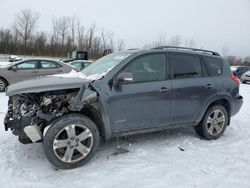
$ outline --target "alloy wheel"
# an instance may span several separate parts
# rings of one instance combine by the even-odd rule
[[[74,163],[83,159],[88,155],[91,150],[93,146],[93,136],[91,132],[86,126],[78,124],[73,124],[75,125],[70,125],[58,132],[54,140],[53,145],[53,149],[54,153],[58,159],[64,162],[69,163]]]
[[[209,116],[207,120],[207,127],[209,134],[215,136],[219,134],[220,134],[223,129],[225,125],[225,115],[222,110],[217,109],[213,111],[212,111]]]

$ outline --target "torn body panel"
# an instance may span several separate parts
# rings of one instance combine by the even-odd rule
[[[5,126],[5,130],[12,129],[13,134],[19,136],[20,142],[25,143],[30,143],[35,140],[40,141],[36,139],[29,139],[33,138],[34,134],[31,136],[27,136],[28,132],[33,134],[35,130],[27,129],[30,131],[24,131],[25,127],[31,126],[38,127],[42,131],[49,124],[57,118],[62,116],[70,112],[68,108],[69,104],[68,101],[78,93],[79,89],[69,89],[65,90],[54,91],[39,93],[29,93],[13,95],[9,99],[8,107],[8,111],[5,117],[5,121],[4,122]]]
[[[9,100],[8,112],[7,112],[4,123],[6,132],[8,129],[12,130],[13,134],[19,136],[19,141],[25,144],[34,142],[41,141],[42,137],[38,139],[40,134],[41,135],[46,126],[50,125],[54,121],[59,118],[67,114],[76,112],[84,114],[88,116],[97,124],[104,135],[105,139],[107,137],[106,132],[106,128],[104,128],[105,120],[106,119],[103,114],[104,110],[101,100],[97,92],[94,87],[91,83],[84,83],[80,88],[74,89],[68,89],[38,93],[33,93],[17,94],[10,97]]]

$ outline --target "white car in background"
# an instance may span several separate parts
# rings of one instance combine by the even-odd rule
[[[241,79],[242,83],[245,83],[250,82],[250,71],[245,72],[243,75],[242,73]]]
[[[9,62],[13,62],[20,61],[23,59],[15,55],[11,55],[9,58]]]

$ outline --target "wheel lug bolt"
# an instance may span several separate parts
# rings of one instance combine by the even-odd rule
[[[69,141],[67,143],[69,146],[71,142]]]
[[[77,137],[76,139],[77,143],[79,140]]]
[[[74,137],[72,137],[71,140],[74,140]]]
[[[70,147],[71,148],[73,148],[72,144]]]

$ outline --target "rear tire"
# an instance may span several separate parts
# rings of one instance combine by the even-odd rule
[[[71,169],[76,168],[82,166],[88,162],[93,156],[99,144],[100,140],[99,132],[94,122],[86,116],[78,114],[69,114],[60,118],[54,122],[45,134],[43,141],[43,146],[45,154],[49,161],[56,167],[60,169]]]
[[[202,120],[195,128],[196,133],[203,138],[207,139],[208,140],[213,140],[217,139],[224,133],[226,128],[228,124],[229,119],[228,117],[228,113],[224,106],[220,105],[215,105],[211,107],[210,107],[205,114]]]
[[[6,86],[7,88],[7,83],[4,79],[0,78],[0,92],[5,92]]]

